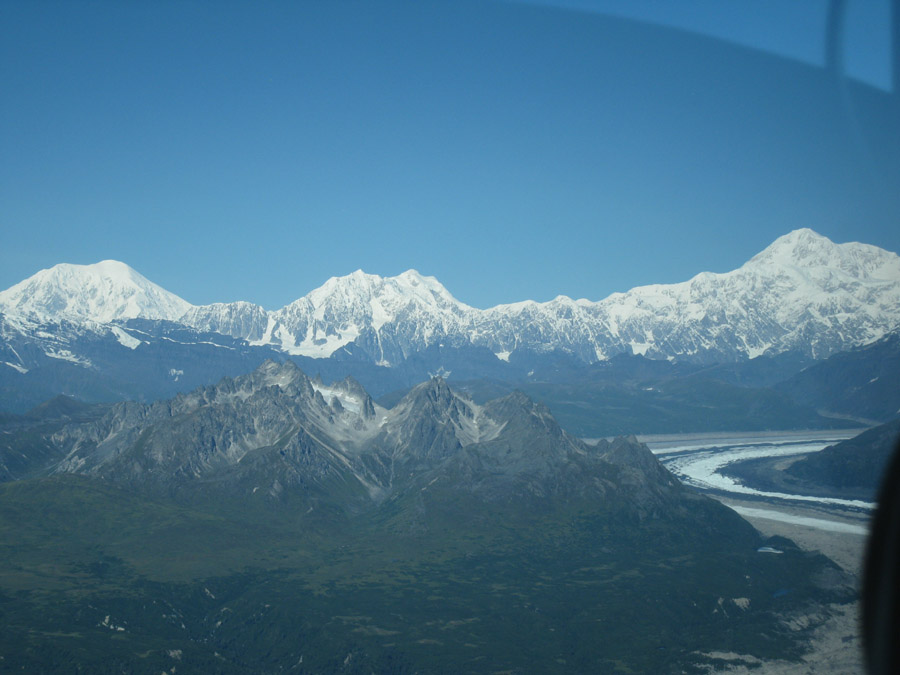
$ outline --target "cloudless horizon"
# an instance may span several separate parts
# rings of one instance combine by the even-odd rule
[[[695,2],[701,36],[666,15],[665,3],[647,3],[645,13],[622,19],[621,2],[596,3],[600,11],[583,11],[584,2],[248,3],[27,2],[12,0],[0,6],[0,83],[8,95],[0,108],[0,219],[0,290],[60,262],[86,264],[116,258],[192,304],[248,300],[273,310],[356,268],[386,277],[411,269],[438,279],[458,300],[479,308],[528,299],[547,301],[559,295],[596,300],[639,285],[685,281],[701,271],[724,272],[738,267],[784,233],[807,226],[837,242],[860,241],[900,252],[899,93],[885,91],[882,53],[853,35],[885,14],[860,15],[858,3],[848,2],[847,72],[870,83],[835,81],[809,56],[822,51],[822,10],[790,20],[810,23],[794,53],[785,53],[784,37],[768,35],[765,20],[732,36],[736,23]],[[760,49],[749,48],[757,29]]]

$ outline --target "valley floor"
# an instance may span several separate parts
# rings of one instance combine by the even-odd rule
[[[755,500],[748,500],[730,497],[718,496],[718,500],[737,511],[765,536],[779,535],[789,538],[805,549],[819,551],[836,562],[846,571],[857,576],[861,575],[870,514],[846,511],[822,506],[802,506],[761,503]]]
[[[734,491],[728,490],[729,480],[706,480],[713,474],[720,476],[716,466],[710,473],[710,449],[724,459],[726,451],[731,456],[742,447],[753,456],[760,456],[760,447],[769,446],[773,457],[788,451],[788,447],[801,448],[808,453],[812,447],[819,449],[841,438],[850,437],[851,432],[815,432],[705,434],[642,438],[667,465],[678,459],[671,468],[683,480],[737,511],[765,536],[781,536],[791,539],[804,549],[820,552],[833,560],[860,583],[871,510],[842,503],[809,500],[809,495],[795,495],[809,501],[794,500],[771,496],[755,491],[751,485],[742,485]],[[844,605],[830,605],[830,617],[824,620],[821,613],[791,617],[790,621],[798,626],[821,622],[810,641],[809,650],[800,663],[783,661],[762,661],[746,655],[717,653],[714,657],[728,664],[714,671],[739,674],[764,672],[779,675],[804,675],[816,673],[849,674],[864,673],[861,639],[858,622],[859,601]],[[706,455],[704,470],[695,476],[683,470],[691,464],[685,460],[689,454]]]
[[[805,549],[820,551],[860,580],[867,537],[856,531],[838,531],[826,528],[829,523],[844,524],[865,530],[869,517],[864,514],[850,514],[826,507],[786,506],[780,504],[771,508],[757,501],[718,497],[719,501],[735,509],[765,536],[777,535],[789,538]],[[859,601],[851,604],[830,606],[833,613],[815,632],[802,663],[771,661],[763,663],[765,673],[775,675],[812,675],[816,674],[851,675],[864,673],[861,638],[859,628]],[[722,671],[739,675],[761,672],[750,662],[745,662],[735,655],[735,664]],[[785,514],[795,517],[794,522],[787,522],[780,517]],[[816,524],[800,524],[799,519],[809,519]],[[807,620],[816,620],[815,615]]]

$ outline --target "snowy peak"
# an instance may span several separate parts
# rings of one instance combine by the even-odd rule
[[[769,264],[779,262],[810,263],[831,258],[837,245],[827,238],[808,228],[800,228],[778,238],[761,252],[752,258],[750,262],[756,262]]]
[[[429,344],[432,340],[459,330],[461,322],[475,310],[457,301],[435,278],[423,276],[412,269],[395,277],[383,277],[358,271],[342,277],[332,277],[321,286],[300,299],[273,313],[262,342],[279,344],[287,353],[326,358],[342,347],[361,339],[370,341],[372,350],[377,350],[375,361],[386,365],[398,357],[397,344],[382,344],[380,330],[385,326],[410,328],[417,343]]]
[[[367,314],[376,322],[411,306],[422,308],[429,307],[471,309],[456,300],[436,278],[423,276],[413,269],[394,277],[383,277],[358,270],[346,276],[330,278],[321,286],[289,306],[304,304],[314,307],[321,315],[333,309],[343,308]]]
[[[134,318],[177,320],[191,308],[190,304],[148,280],[126,264],[111,259],[90,265],[60,264],[44,270],[0,293],[0,311],[42,322],[61,319],[76,320],[87,320],[101,323]]]
[[[415,297],[424,302],[432,302],[439,306],[449,306],[453,305],[468,309],[472,309],[455,299],[435,277],[422,275],[413,268],[392,279],[398,289],[403,289],[406,295]]]
[[[442,377],[437,376],[416,386],[407,393],[402,402],[403,406],[420,406],[428,408],[429,412],[440,415],[457,407],[459,398],[450,388]]]
[[[900,269],[900,258],[894,253],[869,245],[856,242],[838,244],[808,228],[803,228],[791,232],[777,239],[769,246],[746,263],[744,267],[762,267],[827,268],[847,274],[860,280],[871,278],[897,280]]]
[[[487,309],[481,335],[489,336],[486,344],[502,359],[520,347],[536,350],[563,349],[590,363],[624,352],[655,358],[683,358],[713,360],[753,357],[795,350],[817,358],[868,343],[900,327],[900,258],[894,253],[860,243],[837,244],[807,228],[784,235],[737,270],[720,274],[704,272],[683,283],[641,286],[593,303],[560,297],[546,303],[524,302]]]

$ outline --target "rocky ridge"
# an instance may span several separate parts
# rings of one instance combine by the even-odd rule
[[[150,405],[131,402],[116,404],[98,421],[66,427],[51,438],[61,460],[47,471],[54,473],[76,473],[169,492],[190,492],[196,489],[223,491],[238,499],[301,499],[305,503],[332,502],[352,511],[432,490],[448,490],[486,501],[526,498],[600,499],[631,504],[647,515],[685,498],[684,488],[658,463],[647,448],[631,438],[589,446],[564,432],[544,406],[517,392],[481,406],[452,390],[443,379],[436,377],[414,388],[390,410],[377,405],[352,377],[326,386],[319,378],[309,379],[292,361],[281,364],[269,361],[252,373]]]

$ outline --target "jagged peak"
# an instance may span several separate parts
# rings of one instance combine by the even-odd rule
[[[334,407],[335,403],[341,410],[345,408],[348,401],[355,405],[359,404],[359,411],[364,417],[369,418],[373,417],[375,413],[374,401],[362,385],[351,374],[346,377],[327,386],[323,384],[321,378],[312,384],[316,388],[331,393],[331,402]],[[344,402],[340,402],[343,396]]]
[[[412,388],[407,397],[413,396],[416,397],[427,396],[433,399],[440,399],[449,397],[454,395],[451,389],[444,378],[439,375],[435,375],[429,379],[419,384]]]
[[[545,424],[549,424],[555,429],[559,429],[558,425],[548,407],[542,403],[535,401],[518,388],[506,395],[488,402],[485,407],[492,415],[502,418],[512,417],[516,412],[541,419]]]
[[[272,359],[267,359],[250,375],[251,381],[256,381],[260,382],[265,386],[276,385],[283,388],[299,381],[308,381],[307,377],[300,367],[293,361],[289,359],[280,363]]]
[[[533,400],[529,396],[519,389],[515,389],[505,397],[509,401],[518,405],[529,406],[534,404]]]
[[[330,386],[333,389],[347,393],[368,396],[368,393],[365,389],[362,384],[357,381],[352,375],[348,375],[341,380],[333,382]]]
[[[453,306],[463,309],[471,309],[454,298],[450,293],[435,277],[423,275],[414,269],[408,270],[396,276],[388,277],[367,273],[360,269],[346,275],[330,277],[324,284],[286,306],[282,311],[303,306],[314,308],[362,303],[366,311],[375,312],[395,306],[404,306],[411,301],[421,306]],[[373,301],[379,304],[378,308],[372,306]]]
[[[290,364],[296,367],[296,364],[292,361],[288,360],[281,362],[268,358],[261,363],[257,368],[256,371],[266,373],[281,369],[283,365]]]
[[[467,398],[454,392],[443,378],[439,376],[434,376],[411,389],[393,409],[407,415],[416,411],[440,419],[450,418],[456,420],[461,416],[469,418],[474,414],[471,401]]]

